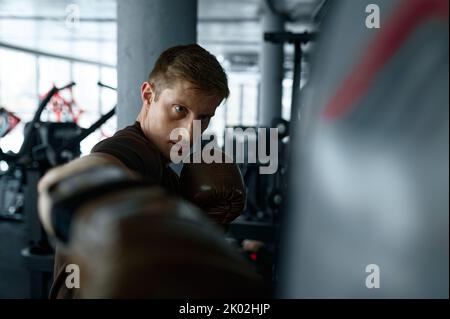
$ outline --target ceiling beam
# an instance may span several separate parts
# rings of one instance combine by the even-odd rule
[[[0,42],[0,48],[2,48],[19,51],[25,53],[32,54],[32,55],[48,57],[58,59],[66,60],[71,62],[75,62],[93,65],[102,67],[115,68],[117,67],[114,65],[96,61],[92,60],[78,58],[65,55],[56,54],[43,51],[39,50],[32,49],[3,42]]]

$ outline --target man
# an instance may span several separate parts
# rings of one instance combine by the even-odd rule
[[[140,173],[145,177],[156,179],[157,183],[178,194],[179,190],[177,175],[167,166],[170,162],[170,151],[177,141],[169,139],[171,131],[177,128],[186,129],[190,134],[189,141],[192,145],[192,133],[194,120],[201,121],[202,131],[206,129],[212,116],[222,100],[228,97],[229,93],[226,74],[215,57],[197,44],[172,47],[162,53],[148,79],[141,87],[142,107],[135,124],[120,131],[112,138],[104,140],[95,146],[92,151],[96,155],[100,153],[114,156],[129,168]]]
[[[161,186],[173,194],[180,194],[179,178],[169,166],[171,149],[179,140],[170,140],[170,133],[177,128],[185,129],[189,134],[183,142],[192,145],[194,121],[200,121],[202,132],[206,129],[218,106],[229,94],[226,74],[214,56],[197,44],[172,47],[161,54],[147,80],[141,86],[142,107],[135,123],[119,131],[112,137],[104,140],[94,146],[91,154],[51,171],[44,176],[39,185],[40,194],[39,209],[43,225],[51,235],[54,231],[49,211],[49,201],[45,200],[45,194],[52,184],[64,178],[93,168],[114,165],[133,175],[138,175],[145,180]],[[57,250],[55,261],[55,279],[50,296],[54,298],[74,297],[75,290],[67,290],[65,285],[67,257]],[[240,211],[230,215],[230,210],[226,211],[227,221],[234,218],[242,211],[245,199],[243,187],[238,184],[243,181],[235,178],[235,171],[230,184],[229,179],[224,187],[240,196],[232,196],[240,205],[227,205],[231,207],[240,207]],[[218,211],[223,212],[223,205],[219,205]],[[238,185],[234,187],[235,179]],[[207,176],[210,180],[214,176]]]

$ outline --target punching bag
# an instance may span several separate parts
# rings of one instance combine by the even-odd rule
[[[321,28],[309,82],[301,100],[299,115],[292,120],[296,133],[292,140],[291,177],[282,238],[278,296],[285,298],[449,298],[449,61],[448,0],[344,0],[334,2]],[[378,11],[379,25],[375,21]]]

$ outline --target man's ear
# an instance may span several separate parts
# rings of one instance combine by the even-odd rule
[[[154,91],[154,87],[152,83],[146,82],[144,82],[141,86],[141,98],[144,106],[150,106],[153,101],[155,95]]]

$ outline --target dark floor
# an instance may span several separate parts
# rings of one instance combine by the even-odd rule
[[[0,298],[29,298],[30,283],[29,274],[26,269],[23,257],[21,255],[21,250],[27,246],[25,223],[5,220],[0,220]]]

